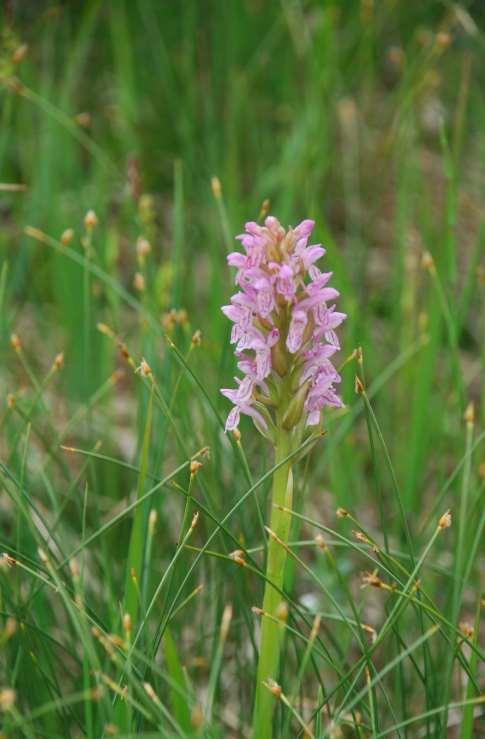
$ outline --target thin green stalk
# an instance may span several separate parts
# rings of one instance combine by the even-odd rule
[[[139,588],[143,575],[142,569],[147,518],[147,506],[140,506],[136,510],[131,534],[127,564],[124,608],[124,612],[130,615],[131,619],[135,624],[138,611],[139,595]],[[153,408],[153,389],[149,401],[145,425],[137,490],[137,502],[143,497],[148,467]]]
[[[281,647],[284,628],[270,619],[266,618],[262,621],[260,651],[257,671],[255,704],[253,718],[253,739],[270,739],[272,735],[272,722],[274,706],[274,698],[264,684],[269,679],[278,680]],[[284,542],[288,541],[291,519],[288,513],[281,510],[278,506],[292,507],[293,482],[291,464],[287,462],[274,472],[271,498],[272,502],[270,525],[273,532]],[[277,617],[281,599],[280,592],[283,588],[287,551],[271,536],[268,546],[266,577],[272,584],[266,581],[263,603],[264,612]],[[279,463],[287,457],[290,452],[290,438],[287,432],[279,430],[275,451],[275,464]]]

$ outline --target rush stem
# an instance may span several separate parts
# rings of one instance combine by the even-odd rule
[[[270,678],[277,681],[279,674],[280,653],[284,635],[284,623],[278,623],[263,615],[262,620],[260,649],[257,673],[252,739],[271,739],[273,735],[272,729],[275,698],[264,684]],[[273,476],[271,503],[270,528],[286,544],[289,536],[291,516],[275,506],[292,507],[293,481],[291,462],[278,467]],[[278,608],[281,603],[287,554],[285,548],[277,541],[270,536],[268,547],[265,589],[263,603],[264,612],[278,619]],[[278,433],[275,450],[275,464],[279,463],[291,453],[291,440],[289,432],[282,429]]]

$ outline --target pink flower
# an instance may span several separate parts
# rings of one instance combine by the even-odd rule
[[[262,412],[254,406],[256,398],[271,408],[275,403],[275,389],[281,386],[277,376],[286,373],[292,373],[304,394],[302,422],[312,426],[320,422],[322,409],[326,406],[339,406],[343,405],[334,388],[341,380],[330,359],[340,347],[335,330],[346,317],[344,313],[336,312],[334,304],[330,305],[339,295],[338,291],[327,285],[332,276],[331,272],[324,273],[314,264],[326,253],[322,245],[309,245],[308,241],[314,226],[314,221],[308,219],[286,231],[275,217],[269,215],[262,226],[252,221],[245,224],[245,233],[236,237],[241,243],[246,253],[232,252],[228,257],[228,264],[236,268],[236,283],[240,289],[222,309],[224,313],[233,323],[231,342],[235,344],[238,367],[245,377],[236,380],[237,388],[220,390],[234,404],[226,423],[226,431],[237,428],[241,413],[252,416],[260,428],[268,428]],[[281,402],[291,402],[286,397]],[[270,398],[270,386],[274,392]]]

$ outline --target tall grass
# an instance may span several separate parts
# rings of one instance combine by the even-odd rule
[[[222,433],[227,404],[219,394],[234,372],[228,324],[219,309],[233,290],[224,255],[244,222],[269,208],[286,224],[313,217],[347,315],[342,354],[344,411],[327,415],[325,437],[295,471],[292,523],[283,593],[289,608],[280,623],[284,633],[280,690],[275,690],[274,737],[477,737],[485,730],[480,622],[483,561],[483,379],[485,375],[483,177],[480,165],[485,145],[483,99],[484,17],[480,4],[304,1],[159,2],[4,3],[1,12],[0,93],[0,375],[2,394],[0,449],[0,709],[1,731],[7,737],[248,737],[255,687],[267,542],[268,498],[275,464],[248,422],[241,425],[241,440]],[[97,226],[83,222],[89,209],[96,212]],[[136,247],[140,237],[150,242],[150,252]]]

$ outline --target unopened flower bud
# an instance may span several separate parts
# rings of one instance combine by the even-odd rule
[[[191,342],[193,346],[200,346],[202,342],[202,334],[200,330],[196,330],[192,336]]]
[[[310,384],[310,380],[301,385],[293,397],[289,404],[283,419],[282,424],[285,429],[290,430],[299,423],[303,415],[305,402],[308,392]]]

